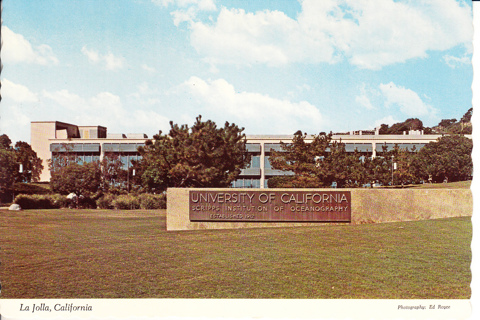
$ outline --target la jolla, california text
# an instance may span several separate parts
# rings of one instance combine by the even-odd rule
[[[93,310],[92,306],[87,304],[83,305],[75,305],[72,303],[64,303],[62,304],[58,303],[53,306],[53,309],[51,306],[44,303],[29,305],[24,305],[23,302],[20,306],[20,311],[33,313],[38,312],[53,312],[51,311],[60,312],[87,312]]]

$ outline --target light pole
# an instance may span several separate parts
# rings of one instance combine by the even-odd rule
[[[392,160],[392,171],[391,169],[392,173],[392,178],[391,182],[392,188],[394,184],[393,183],[393,178],[394,164],[394,155],[391,156]]]

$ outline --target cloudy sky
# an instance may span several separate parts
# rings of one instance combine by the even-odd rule
[[[2,99],[0,110],[0,132],[9,135],[12,141],[30,141],[30,121],[56,120],[81,125],[103,125],[112,133],[146,133],[149,137],[161,130],[166,131],[170,120],[191,125],[198,114],[221,125],[227,120],[245,128],[246,134],[291,134],[298,130],[310,133],[371,129],[383,123],[390,124],[414,117],[422,120],[426,126],[436,125],[442,119],[459,118],[471,107],[472,55],[472,9],[470,0],[249,0],[84,0],[80,1],[46,0],[3,0]]]

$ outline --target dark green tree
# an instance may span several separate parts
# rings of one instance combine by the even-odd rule
[[[0,191],[3,199],[7,199],[15,194],[15,190],[18,186],[18,182],[33,182],[38,181],[41,171],[43,168],[42,161],[32,149],[28,143],[19,141],[15,145],[15,149],[11,145],[11,140],[5,133],[0,136]]]
[[[446,128],[457,122],[457,120],[455,119],[442,119],[440,123],[437,125],[440,127]]]
[[[42,159],[37,156],[36,152],[32,150],[31,146],[27,143],[22,141],[18,141],[15,145],[14,149],[16,157],[16,162],[22,165],[22,172],[16,171],[16,182],[35,182],[39,180],[41,172],[43,169]]]
[[[462,117],[460,121],[461,122],[468,123],[466,122],[471,122],[471,120],[473,112],[473,108],[470,108]]]
[[[15,173],[18,169],[18,165],[15,159],[15,154],[12,150],[8,150],[0,147],[0,195],[2,195],[2,199],[10,194],[11,194],[15,178]]]
[[[6,134],[2,134],[1,136],[0,134],[0,149],[6,149],[4,150],[11,149],[11,145],[12,141],[10,139]]]
[[[473,163],[471,154],[473,148],[473,144],[472,140],[460,135],[448,135],[440,138],[435,142],[430,142],[419,151],[413,164],[418,171],[418,175],[422,177],[426,182],[431,175],[434,182],[442,182],[446,178],[450,182],[467,180],[471,178],[473,173]]]
[[[386,130],[385,134],[403,134],[404,131],[408,132],[410,130],[420,130],[424,129],[422,121],[416,118],[410,118],[402,122],[393,124],[393,125]]]
[[[47,160],[48,162],[49,169],[51,173],[69,165],[69,164],[76,163],[77,161],[75,153],[73,151],[73,145],[66,143],[62,143],[61,146],[53,150],[52,157],[51,159]]]
[[[94,197],[100,190],[102,178],[101,168],[99,162],[94,162],[90,163],[85,163],[81,165],[77,163],[71,163],[66,166],[58,168],[51,172],[50,186],[53,191],[65,195],[74,192],[77,196]]]
[[[307,135],[299,131],[294,136],[291,144],[281,143],[282,151],[271,151],[270,162],[274,169],[293,172],[295,176],[279,179],[272,181],[276,187],[316,188],[321,187],[330,187],[334,181],[338,187],[356,187],[362,185],[369,180],[364,159],[359,152],[347,153],[344,144],[340,142],[332,141],[331,134],[322,133],[314,136],[312,142],[308,143],[305,140]]]
[[[129,182],[127,176],[127,171],[124,167],[124,164],[121,160],[120,155],[113,153],[107,153],[103,158],[100,164],[101,168],[102,176],[102,190],[105,192],[120,193],[123,191],[127,191],[128,189],[127,183]]]
[[[373,180],[380,182],[383,185],[404,185],[413,183],[417,183],[423,179],[418,175],[418,171],[415,166],[415,159],[417,150],[415,146],[411,149],[400,148],[397,143],[392,150],[387,151],[387,147],[386,145],[382,147],[383,150],[373,159],[371,161],[373,165],[370,170]]]
[[[203,122],[200,115],[192,127],[170,123],[171,128],[168,134],[164,134],[160,131],[158,135],[154,135],[153,140],[147,140],[144,147],[138,148],[143,158],[137,165],[144,186],[147,190],[160,192],[166,190],[167,187],[227,187],[237,178],[243,168],[249,164],[250,158],[246,151],[246,141],[243,129],[227,122],[223,128],[217,128],[216,124],[210,120]]]

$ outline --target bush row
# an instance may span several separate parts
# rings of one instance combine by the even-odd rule
[[[68,206],[68,200],[65,196],[57,194],[51,194],[33,195],[21,194],[15,197],[14,203],[18,204],[23,209],[50,209],[63,208]]]
[[[143,194],[136,195],[132,194],[118,195],[107,194],[96,200],[88,197],[81,197],[76,201],[66,198],[66,196],[58,194],[32,195],[20,194],[15,199],[14,203],[19,204],[22,209],[52,209],[72,207],[85,208],[117,209],[127,210],[132,209],[166,209],[166,195],[162,194],[161,195]]]
[[[117,195],[107,194],[97,200],[97,207],[104,209],[120,209],[124,210],[135,209],[166,209],[166,195],[164,194],[157,195],[149,194],[138,194],[140,195],[131,194]]]

